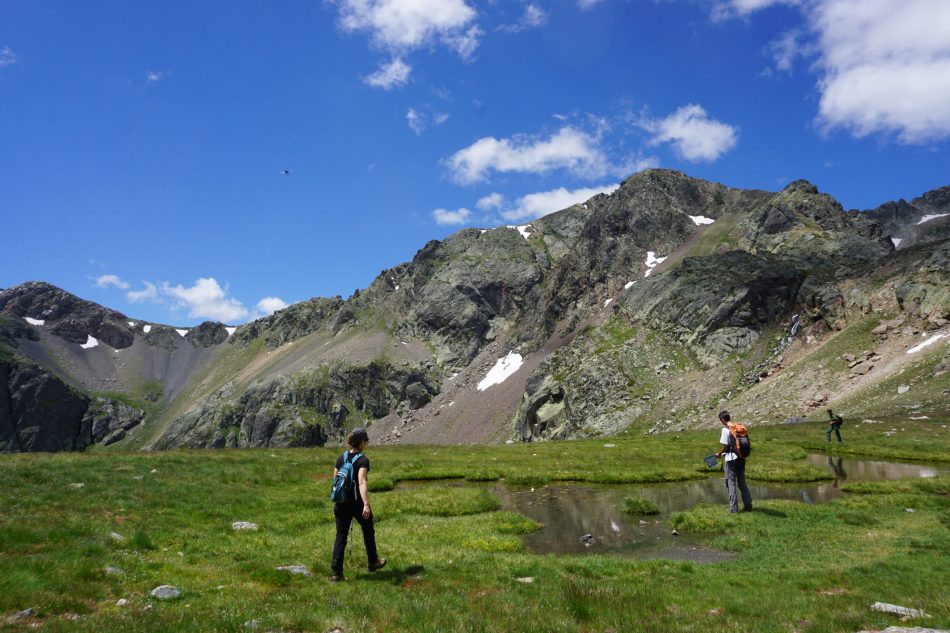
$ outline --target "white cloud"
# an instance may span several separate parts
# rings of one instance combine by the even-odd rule
[[[148,71],[145,76],[146,78],[146,84],[151,84],[156,83],[167,77],[168,73],[165,71]]]
[[[497,27],[497,30],[510,33],[517,33],[532,28],[538,28],[544,26],[547,22],[549,16],[541,7],[534,3],[525,6],[524,12],[517,22],[513,24],[503,24]]]
[[[714,3],[712,15],[714,20],[722,20],[737,17],[746,17],[753,12],[777,5],[800,5],[803,0],[722,0]]]
[[[476,207],[483,210],[489,210],[501,208],[503,205],[505,200],[503,195],[496,192],[494,192],[481,198],[476,203]]]
[[[493,137],[485,137],[452,155],[445,162],[454,180],[462,184],[470,184],[485,180],[490,171],[542,173],[561,168],[566,169],[574,174],[595,177],[604,175],[610,171],[610,165],[600,147],[600,138],[571,127],[564,127],[547,139],[539,140],[520,135],[511,138],[497,139]]]
[[[430,106],[423,106],[419,109],[415,108],[410,108],[406,114],[406,118],[408,125],[417,136],[421,135],[429,125],[430,121],[436,125],[441,125],[447,121],[450,116],[448,113],[438,112],[433,113]]]
[[[528,194],[519,198],[516,202],[514,208],[502,212],[501,214],[504,219],[511,221],[532,220],[585,201],[600,193],[611,193],[617,189],[619,185],[613,184],[599,187],[581,188],[573,190],[568,190],[562,187],[552,190]]]
[[[821,94],[818,123],[827,129],[843,127],[859,138],[874,133],[894,133],[903,143],[927,143],[950,137],[950,2],[943,0],[818,0],[808,18],[817,36],[818,64],[823,74],[819,82]]]
[[[368,76],[364,77],[364,83],[373,87],[389,90],[395,87],[404,85],[408,82],[412,68],[399,58],[394,58],[389,64],[381,64],[378,71]]]
[[[231,322],[242,319],[248,315],[248,310],[236,299],[227,296],[227,289],[221,287],[213,277],[197,279],[191,287],[184,287],[180,285],[172,286],[166,282],[162,285],[161,292],[175,301],[175,307],[188,308],[188,316],[194,318],[207,318],[227,322]]]
[[[446,45],[452,49],[465,61],[471,61],[480,42],[480,38],[484,33],[481,28],[476,25],[465,31],[445,36],[444,40]]]
[[[4,46],[0,51],[0,68],[12,65],[17,63],[18,57],[8,46]]]
[[[260,314],[266,316],[272,314],[277,311],[285,308],[289,305],[284,301],[277,297],[269,296],[260,300],[255,307],[256,311]]]
[[[777,69],[786,73],[791,73],[796,58],[805,54],[800,38],[802,34],[797,30],[793,29],[784,33],[778,38],[769,43],[766,49],[766,53],[773,61]]]
[[[130,291],[126,293],[127,300],[132,303],[139,303],[148,300],[153,301],[157,301],[159,297],[158,287],[154,284],[149,282],[143,281],[144,287],[142,290],[136,291]]]
[[[439,42],[453,49],[466,59],[473,53],[482,31],[472,24],[476,17],[476,11],[463,0],[338,0],[341,28],[351,32],[369,32],[375,46],[391,51],[404,52]]]
[[[112,274],[106,274],[98,277],[95,282],[95,285],[100,288],[116,287],[124,290],[130,288],[129,284],[116,275]]]
[[[601,3],[604,0],[577,0],[577,5],[583,10],[588,10]]]
[[[738,130],[734,127],[711,118],[700,105],[690,104],[680,108],[671,115],[663,119],[655,120],[648,119],[641,122],[641,127],[654,134],[648,143],[653,146],[665,143],[672,143],[679,155],[688,161],[714,161],[737,144]]]
[[[407,111],[406,118],[409,126],[417,136],[422,134],[426,127],[426,115],[412,108]]]
[[[448,225],[456,225],[463,224],[468,221],[470,215],[470,211],[464,207],[454,211],[443,209],[436,209],[432,211],[433,217],[437,224],[445,226]]]

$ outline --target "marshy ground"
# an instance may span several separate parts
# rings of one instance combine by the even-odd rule
[[[755,631],[856,631],[900,624],[896,617],[869,609],[878,601],[919,609],[933,616],[914,624],[935,628],[950,627],[950,477],[950,434],[945,420],[892,420],[845,426],[845,443],[826,445],[823,424],[753,428],[754,451],[747,468],[752,487],[833,486],[835,476],[826,459],[932,462],[935,476],[876,481],[855,475],[837,482],[841,493],[823,504],[790,499],[756,499],[754,513],[729,515],[724,505],[701,497],[677,510],[664,505],[662,492],[668,481],[705,485],[711,475],[701,459],[716,449],[718,431],[506,446],[371,447],[373,504],[381,553],[390,565],[370,575],[356,528],[348,551],[345,584],[328,583],[328,568],[334,528],[328,490],[336,449],[6,455],[0,463],[0,628],[63,631],[274,631],[678,631],[720,629]],[[538,505],[564,488],[606,490],[625,529],[643,522],[659,535],[677,531],[688,546],[717,554],[706,558],[644,558],[592,547],[576,553],[542,554],[529,541],[544,531],[536,513],[509,500],[513,494]],[[181,597],[163,602],[148,593],[160,584],[178,587]],[[294,575],[275,567],[305,564],[315,575]],[[234,531],[234,521],[255,522],[257,531]],[[4,624],[7,618],[27,608],[32,614]],[[565,513],[544,514],[548,526]]]

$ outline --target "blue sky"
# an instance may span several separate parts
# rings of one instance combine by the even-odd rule
[[[935,0],[570,0],[559,1],[391,0],[176,2],[151,3],[6,0],[0,5],[0,220],[3,236],[0,288],[39,279],[139,318],[185,326],[212,318],[236,324],[311,296],[347,295],[369,283],[381,270],[411,259],[416,250],[465,226],[521,224],[612,187],[639,169],[661,165],[732,186],[777,190],[794,178],[807,178],[850,208],[864,208],[950,184],[950,2]]]

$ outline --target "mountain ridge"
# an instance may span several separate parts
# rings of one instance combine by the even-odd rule
[[[725,393],[762,391],[747,376],[770,383],[790,357],[809,357],[844,331],[899,318],[919,332],[943,332],[950,315],[947,275],[950,186],[864,212],[850,211],[806,181],[794,181],[778,192],[734,189],[669,170],[645,170],[625,180],[613,194],[597,196],[519,227],[463,229],[442,240],[430,240],[407,262],[385,270],[350,298],[313,298],[233,329],[209,321],[182,333],[171,327],[140,322],[37,281],[0,291],[0,337],[8,364],[27,359],[92,402],[121,403],[142,413],[98,425],[125,432],[108,443],[125,448],[296,446],[339,441],[348,427],[369,424],[383,441],[451,442],[582,437],[636,429],[656,431],[697,426]],[[476,385],[498,358],[517,353],[525,365],[501,385],[480,391]],[[0,450],[26,450],[22,442],[3,441],[18,427],[9,404],[12,382],[3,377]],[[808,349],[801,339],[781,342],[793,319],[820,346]],[[741,379],[719,379],[716,367],[741,364]],[[935,361],[932,385],[941,395],[945,378]],[[782,404],[799,414],[804,404],[785,394]],[[708,389],[687,389],[680,384],[687,379],[706,381]],[[831,379],[830,385],[858,383],[847,377]],[[103,345],[83,348],[92,338]],[[118,412],[116,403],[98,407]]]

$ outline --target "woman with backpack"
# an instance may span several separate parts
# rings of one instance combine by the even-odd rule
[[[361,527],[367,555],[368,571],[374,572],[386,566],[386,560],[378,557],[372,511],[369,503],[368,482],[369,460],[363,453],[369,442],[368,435],[364,428],[356,428],[347,437],[348,450],[338,457],[333,474],[334,482],[331,498],[335,501],[334,510],[336,534],[331,565],[332,574],[331,582],[339,582],[346,579],[343,572],[344,562],[344,555],[351,523],[355,519]],[[343,475],[338,480],[338,473]]]

